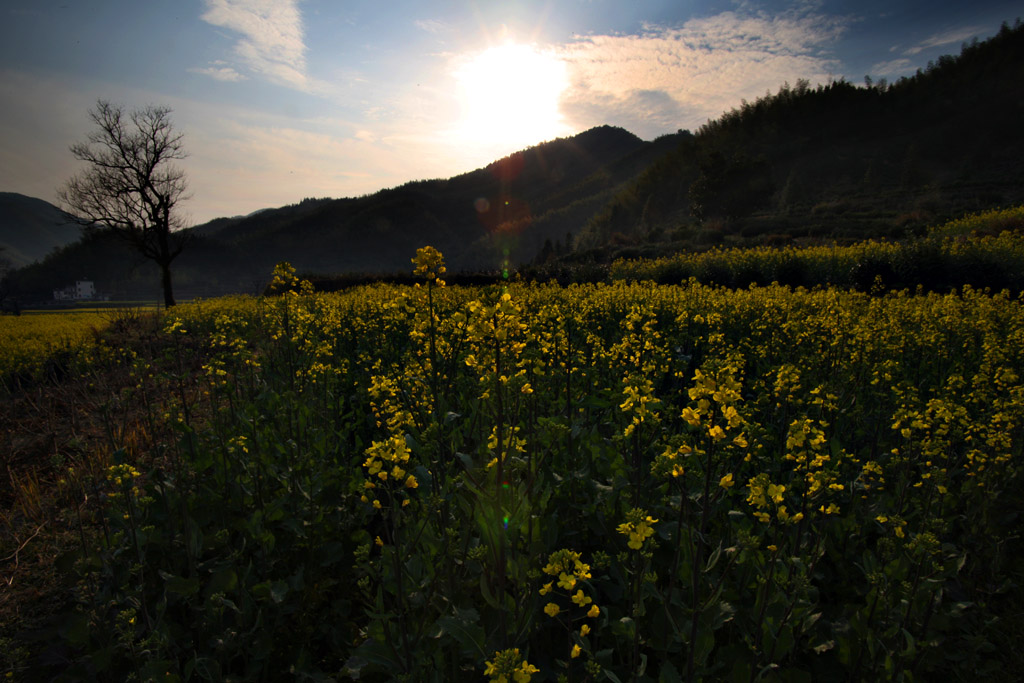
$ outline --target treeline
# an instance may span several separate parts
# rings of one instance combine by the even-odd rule
[[[575,244],[580,249],[613,254],[622,249],[651,243],[674,249],[700,249],[717,243],[758,245],[810,238],[856,241],[872,237],[899,237],[919,231],[927,224],[967,212],[1022,202],[1024,139],[1020,122],[1024,115],[1024,53],[1024,29],[1019,20],[990,39],[965,45],[959,56],[945,56],[917,74],[890,84],[868,78],[864,87],[841,80],[813,87],[804,80],[741,106],[702,126],[694,135],[681,135],[676,149],[641,174],[590,220]]]

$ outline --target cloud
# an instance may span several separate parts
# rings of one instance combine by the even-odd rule
[[[888,76],[901,74],[910,71],[914,69],[913,61],[903,58],[898,59],[881,62],[876,64],[871,67],[871,73],[881,76]]]
[[[188,69],[189,72],[205,75],[220,81],[231,82],[237,82],[247,80],[247,77],[236,71],[233,67],[224,65],[226,63],[218,61],[213,63],[211,66],[202,68],[197,67]]]
[[[685,107],[669,93],[663,90],[634,90],[619,96],[596,92],[585,86],[580,86],[562,100],[561,109],[566,118],[572,120],[578,127],[587,128],[606,124],[610,121],[630,131],[673,131],[680,127],[681,122],[700,116],[701,112]]]
[[[970,39],[978,35],[983,29],[976,26],[969,26],[950,30],[930,37],[910,48],[904,51],[904,55],[915,55],[927,49],[961,43]]]
[[[429,19],[427,20],[418,20],[414,21],[414,25],[421,30],[426,32],[436,34],[450,32],[450,27],[443,22],[436,20]]]
[[[230,30],[240,35],[234,47],[234,53],[245,68],[275,83],[307,91],[312,85],[306,75],[305,47],[301,14],[298,7],[298,0],[205,0],[206,10],[200,17],[209,24]],[[207,70],[199,72],[215,77],[226,72],[222,70],[211,73]]]
[[[579,37],[559,50],[561,58],[568,63],[573,85],[563,98],[563,111],[574,124],[602,120],[608,122],[636,111],[634,132],[649,138],[682,127],[695,127],[737,105],[742,98],[752,99],[802,77],[813,83],[827,81],[840,65],[828,52],[828,46],[844,31],[848,20],[841,17],[819,15],[803,10],[774,16],[728,12],[688,21],[680,27],[645,26],[639,35],[595,35]]]

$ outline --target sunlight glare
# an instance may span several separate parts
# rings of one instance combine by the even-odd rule
[[[458,127],[459,136],[468,142],[526,146],[555,138],[568,132],[559,111],[559,97],[568,84],[565,62],[528,45],[507,44],[489,48],[457,69],[455,75],[459,85],[462,117]]]

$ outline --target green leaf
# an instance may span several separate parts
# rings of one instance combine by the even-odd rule
[[[775,658],[778,660],[783,660],[793,647],[795,643],[792,628],[787,625],[781,629],[775,641]]]
[[[613,683],[621,683],[621,680],[609,669],[603,668],[601,672],[605,678]]]
[[[256,598],[262,600],[269,600],[277,604],[282,603],[288,592],[288,586],[286,582],[279,580],[272,584],[268,581],[253,586],[252,591]]]
[[[480,577],[480,585],[481,593],[488,605],[497,609],[501,609],[502,607],[491,591],[486,573],[482,573]]]
[[[199,591],[200,585],[199,580],[194,578],[187,579],[183,577],[177,576],[161,570],[157,573],[164,579],[167,591],[173,594],[185,597],[189,597]]]
[[[705,627],[698,629],[698,634],[694,646],[694,660],[703,668],[715,645],[715,641],[714,632],[710,629]]]
[[[227,593],[233,591],[237,587],[238,579],[236,572],[229,567],[223,567],[212,573],[204,592],[206,598],[215,593]]]
[[[718,545],[709,558],[705,567],[704,572],[706,573],[711,571],[720,559],[722,551],[722,545],[721,540]]]
[[[461,452],[456,452],[455,455],[464,467],[466,471],[473,471],[474,465],[472,458],[468,454]]]
[[[439,636],[449,635],[459,643],[462,648],[463,653],[474,658],[487,656],[484,647],[486,635],[478,623],[480,615],[473,609],[466,610],[459,610],[455,616],[448,615],[440,617],[436,623],[440,630]]]
[[[400,672],[401,664],[384,644],[372,638],[364,641],[355,651],[346,663],[343,671],[353,678],[358,678],[362,669],[370,664],[376,665],[386,672]]]
[[[661,683],[682,683],[682,680],[678,671],[671,661],[665,661],[660,668],[658,681]]]

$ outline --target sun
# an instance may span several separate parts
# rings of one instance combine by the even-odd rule
[[[530,45],[512,43],[493,47],[466,59],[455,71],[462,114],[458,126],[458,136],[466,141],[481,145],[496,145],[524,147],[565,134],[569,131],[559,111],[559,98],[568,85],[566,64],[554,55]]]

